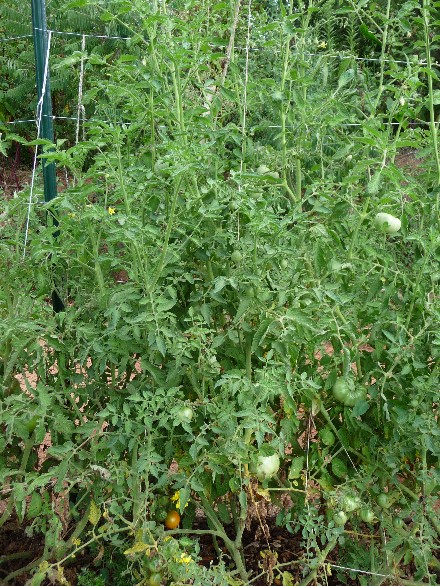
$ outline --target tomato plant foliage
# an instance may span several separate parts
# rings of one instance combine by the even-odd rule
[[[251,576],[244,562],[243,535],[255,519],[258,499],[271,499],[278,512],[276,520],[302,541],[307,584],[333,547],[347,566],[388,575],[413,562],[419,580],[430,574],[439,528],[434,506],[439,486],[439,290],[438,175],[429,129],[413,128],[426,102],[426,67],[406,54],[412,2],[394,7],[389,19],[378,6],[362,10],[387,27],[381,40],[394,59],[386,70],[374,33],[362,50],[377,60],[365,67],[353,58],[328,59],[339,29],[349,49],[358,48],[359,13],[348,8],[333,14],[337,1],[325,3],[320,19],[302,4],[298,13],[264,2],[250,19],[240,11],[236,23],[225,3],[148,3],[72,3],[72,9],[97,10],[103,23],[124,22],[133,35],[123,48],[105,56],[88,53],[85,107],[93,118],[82,141],[57,145],[43,156],[65,168],[70,184],[45,210],[31,205],[29,241],[24,249],[21,226],[25,224],[29,189],[2,203],[2,289],[0,293],[1,398],[0,478],[9,491],[0,528],[12,514],[33,524],[26,531],[44,534],[47,577],[54,576],[55,560],[81,552],[81,540],[123,551],[138,583],[194,580],[194,584],[228,584],[223,563],[208,569],[197,566],[200,546],[190,535],[202,510],[205,530],[222,539],[244,585]],[[419,150],[417,175],[395,163],[402,146]],[[383,541],[371,539],[371,555],[365,556],[364,544],[344,537],[346,529],[359,536],[379,527]],[[47,298],[55,288],[65,301],[65,310],[54,315]],[[258,41],[262,45],[250,61],[240,49]],[[48,493],[65,503],[65,514],[52,507]],[[45,219],[56,213],[58,237]],[[237,51],[225,53],[225,41],[236,44]],[[38,447],[50,438],[43,457]]]

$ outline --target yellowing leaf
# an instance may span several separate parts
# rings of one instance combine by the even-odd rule
[[[90,523],[94,526],[98,523],[101,517],[101,513],[99,508],[93,500],[91,503],[88,519]]]
[[[143,542],[135,542],[133,546],[130,548],[124,551],[124,555],[134,555],[138,553],[142,553],[144,552],[149,553],[149,545]]]

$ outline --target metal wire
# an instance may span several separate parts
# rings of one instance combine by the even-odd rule
[[[131,40],[135,37],[127,37],[107,35],[88,34],[77,32],[60,31],[52,29],[44,29],[48,32],[51,32],[52,34],[68,36],[72,36],[92,38],[105,39],[127,40]],[[42,31],[43,29],[35,27],[33,30]]]
[[[27,35],[16,36],[4,38],[0,38],[0,42],[9,42],[9,41],[21,39],[28,38],[32,37],[32,34],[25,34]]]
[[[110,124],[119,124],[128,126],[134,124],[133,122],[95,119],[89,118],[79,118],[79,121],[82,122],[96,122]],[[23,119],[25,120],[3,121],[0,120],[0,124],[11,125],[25,123],[35,123],[36,119]],[[77,122],[78,118],[71,116],[59,116],[53,115],[52,120],[71,120]],[[364,125],[361,123],[343,123],[335,126],[332,128],[339,127],[359,127]],[[409,123],[410,125],[417,126],[424,125],[429,126],[431,122],[425,121],[414,121]],[[281,129],[281,125],[268,125],[264,128],[277,129]],[[402,123],[396,122],[390,122],[386,125],[398,126]],[[434,124],[439,125],[440,121],[435,121]],[[286,128],[297,128],[293,126],[286,126]]]
[[[316,57],[324,57],[338,59],[351,59],[364,62],[381,62],[407,64],[408,62],[404,60],[390,59],[359,57],[353,55],[339,54],[319,53],[305,52],[304,55]],[[92,38],[101,39],[126,40],[132,40],[136,37],[128,37],[112,35],[85,33],[70,31],[63,31],[52,29],[46,29],[47,31],[60,36],[71,36]],[[269,50],[276,53],[280,49],[271,47],[248,47],[235,47],[234,49],[238,51],[264,51]],[[0,42],[5,42],[13,40],[32,37],[33,35],[29,34],[25,35],[0,39]],[[209,44],[213,48],[225,48],[227,45],[219,45]],[[427,65],[426,61],[419,61],[418,65]],[[35,27],[35,30],[41,31],[43,29]]]
[[[395,579],[395,576],[387,574],[388,575],[384,574],[378,573],[368,571],[346,567],[331,563],[326,563],[326,564],[333,568],[356,573],[380,577],[391,579]]]
[[[75,144],[78,144],[79,140],[79,134],[81,117],[81,113],[84,113],[84,108],[82,103],[83,95],[84,66],[84,55],[86,44],[86,37],[87,36],[83,35],[82,40],[82,47],[81,45],[82,53],[80,65],[80,73],[78,89],[78,95],[76,127],[76,139]]]

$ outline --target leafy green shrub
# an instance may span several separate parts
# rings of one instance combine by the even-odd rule
[[[141,28],[129,52],[103,64],[100,78],[85,98],[94,104],[96,121],[87,128],[87,140],[69,148],[62,144],[43,156],[66,167],[76,180],[43,211],[32,205],[29,245],[24,251],[21,228],[26,219],[27,191],[4,204],[6,238],[1,243],[5,286],[0,298],[3,381],[0,420],[4,430],[1,478],[10,491],[0,527],[13,512],[45,536],[45,551],[31,584],[40,584],[46,576],[61,575],[66,560],[97,544],[126,555],[130,575],[140,583],[161,578],[179,583],[222,584],[233,578],[249,583],[242,538],[255,522],[264,527],[258,502],[265,495],[278,506],[277,522],[302,538],[305,552],[296,562],[303,572],[301,586],[311,583],[336,551],[350,568],[400,579],[402,567],[414,562],[418,581],[430,575],[439,528],[434,508],[438,482],[438,270],[438,165],[426,162],[416,177],[395,165],[398,150],[406,145],[435,155],[433,134],[410,126],[420,104],[406,104],[426,75],[419,63],[379,65],[379,79],[347,58],[325,71],[327,58],[310,58],[314,40],[314,10],[282,11],[280,19],[267,23],[263,14],[251,34],[281,51],[252,59],[252,74],[246,85],[246,52],[237,51],[229,63],[207,32],[212,21],[228,43],[233,17],[222,4],[189,12],[187,5],[133,3]],[[199,566],[199,535],[213,536],[221,563],[208,569]],[[391,235],[377,228],[375,217],[380,211],[401,218],[401,228]],[[249,20],[244,12],[237,21],[235,45],[246,46]],[[65,311],[53,315],[46,296],[55,287],[66,303]],[[120,2],[118,12],[102,11],[103,20],[119,22],[128,6]],[[51,444],[42,458],[39,448],[49,432]],[[290,576],[276,563],[263,570]],[[222,558],[228,556],[236,568],[228,575]],[[367,558],[362,539],[375,537]],[[57,214],[59,237],[55,237],[50,213]],[[391,25],[386,24],[381,38],[385,50]],[[196,525],[197,511],[202,511],[206,526]],[[16,388],[24,377],[27,394]],[[360,541],[349,545],[346,532]]]

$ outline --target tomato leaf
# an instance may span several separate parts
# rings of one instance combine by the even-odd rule
[[[184,510],[189,500],[190,496],[190,486],[187,485],[179,490],[180,504],[180,512],[181,514]]]
[[[370,406],[367,400],[360,400],[353,408],[352,413],[355,417],[359,417],[365,414],[368,410]]]
[[[268,332],[273,321],[270,317],[261,323],[256,332],[253,338],[251,349],[255,353],[259,346],[261,346]]]
[[[244,299],[241,299],[234,319],[234,323],[237,323],[240,319],[246,312],[251,302],[251,299],[246,298],[242,298]]]

